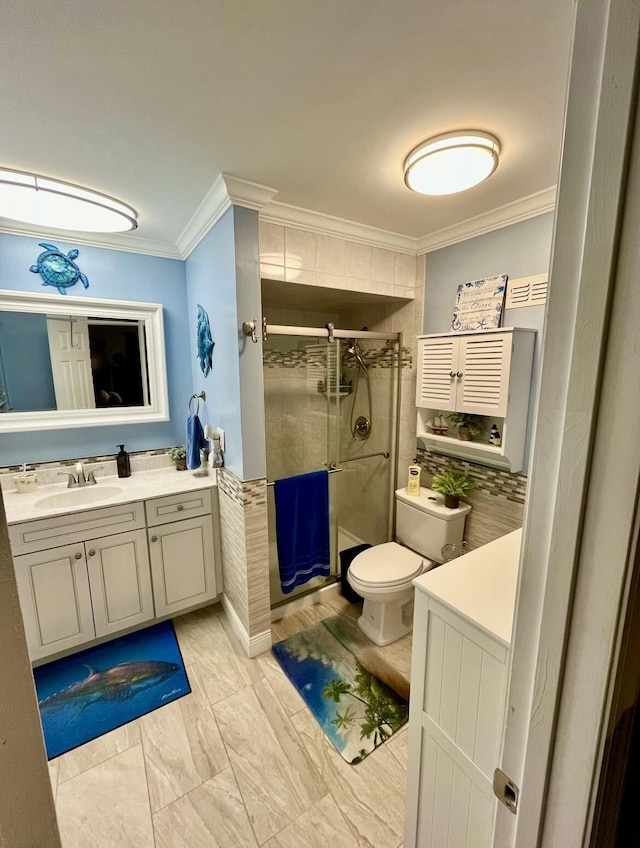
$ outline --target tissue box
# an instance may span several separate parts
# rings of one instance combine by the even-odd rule
[[[13,479],[18,493],[27,493],[32,492],[36,489],[37,483],[37,472],[25,472],[25,473],[14,475]]]

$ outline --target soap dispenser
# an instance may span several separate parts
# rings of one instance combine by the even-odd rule
[[[127,478],[131,476],[130,463],[129,454],[124,449],[124,444],[118,445],[120,450],[116,457],[117,469],[118,478]]]

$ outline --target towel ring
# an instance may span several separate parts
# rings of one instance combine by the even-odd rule
[[[190,414],[193,414],[192,406],[192,402],[195,398],[196,402],[196,406],[195,415],[199,415],[199,403],[200,399],[206,402],[206,393],[203,389],[199,394],[193,394],[190,398],[188,404],[188,410]]]

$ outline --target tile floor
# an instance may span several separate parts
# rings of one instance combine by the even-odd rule
[[[233,848],[237,846],[279,848],[398,848],[402,845],[407,743],[406,727],[356,767],[346,763],[329,742],[269,651],[249,660],[236,641],[220,607],[215,606],[174,620],[193,693],[50,762],[50,769],[63,848]],[[274,643],[335,613],[354,616],[360,611],[338,596],[323,605],[316,605],[273,624]],[[408,679],[411,648],[411,636],[379,651]]]

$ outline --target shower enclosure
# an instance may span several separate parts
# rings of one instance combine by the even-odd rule
[[[271,599],[272,608],[300,595],[335,582],[340,576],[339,552],[362,543],[376,544],[391,539],[393,516],[393,493],[396,476],[397,436],[399,410],[401,334],[333,329],[330,324],[327,329],[280,326],[267,326],[263,355],[267,477],[269,481],[327,468],[329,472],[329,509],[331,544],[331,577],[317,577],[286,595],[280,588],[273,487],[268,487],[269,551]]]

